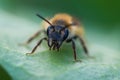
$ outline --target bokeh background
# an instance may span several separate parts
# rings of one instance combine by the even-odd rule
[[[120,56],[120,1],[118,0],[68,0],[23,0],[25,1],[19,0],[0,0],[0,49],[1,53],[0,62],[1,67],[0,68],[1,69],[0,76],[0,80],[11,79],[19,79],[17,80],[24,79],[28,79],[29,76],[25,77],[22,75],[24,77],[22,78],[18,77],[18,78],[14,76],[21,74],[20,75],[22,74],[20,68],[17,73],[11,72],[9,71],[16,71],[12,69],[14,69],[14,65],[9,63],[10,60],[11,63],[11,59],[15,57],[16,56],[11,57],[11,55],[6,58],[10,58],[9,59],[8,61],[4,58],[8,55],[4,53],[12,53],[12,50],[15,54],[14,50],[16,50],[18,54],[19,52],[22,53],[26,52],[26,49],[21,48],[23,51],[16,45],[17,43],[25,41],[30,35],[39,29],[40,25],[40,19],[36,17],[36,13],[39,13],[45,17],[52,17],[54,14],[63,12],[66,13],[70,14],[79,18],[82,23],[84,24],[85,32],[85,36],[88,46],[90,50],[90,54],[96,58],[96,59],[89,62],[89,59],[87,62],[83,57],[83,61],[84,61],[84,59],[86,64],[91,63],[106,63],[111,64],[111,62],[114,67],[117,67],[117,70],[112,69],[114,70],[112,72],[116,71],[112,75],[108,75],[107,74],[107,70],[105,74],[107,75],[103,78],[107,80],[110,76],[109,80],[113,80],[114,78],[118,80],[118,76],[113,75],[116,74],[120,74],[119,69],[119,62],[120,58],[117,56]],[[36,78],[35,76],[30,80],[35,79],[42,79],[39,74]],[[63,78],[64,76],[63,74],[61,78],[60,76],[60,79],[70,79],[68,78]],[[71,79],[76,79],[79,77],[77,76],[73,76],[75,77]],[[63,72],[61,71],[65,69],[61,69],[60,68],[61,72],[58,71],[58,73],[62,73]],[[91,80],[95,79],[94,78],[93,75],[90,76],[92,76]],[[69,62],[69,65],[74,65]],[[71,76],[66,73],[65,75],[67,74],[68,77]],[[97,77],[103,80],[102,77]],[[67,68],[67,65],[65,65],[65,68]],[[48,75],[43,75],[46,76],[51,76],[47,74]],[[84,76],[83,78],[84,80],[85,75],[81,75]],[[113,76],[113,79],[111,79],[111,76]],[[8,51],[6,51],[6,46],[7,48]],[[44,79],[48,79],[49,78],[43,78]],[[108,69],[111,73],[111,69],[110,70]],[[84,71],[87,73],[87,70]],[[52,75],[52,77],[55,77],[55,76]],[[79,64],[79,68],[81,67]],[[98,67],[98,69],[102,69],[100,68]],[[50,78],[52,80],[54,78]],[[27,50],[29,51],[32,49]],[[52,67],[51,65],[49,68]],[[13,63],[15,59],[14,58]],[[84,63],[85,62],[81,63],[84,64]],[[61,61],[60,64],[62,63]]]
[[[28,19],[37,23],[39,22],[39,19],[36,19],[36,18],[35,14],[38,13],[43,14],[43,16],[50,16],[50,17],[57,13],[63,12],[68,13],[77,17],[84,23],[86,29],[86,33],[89,30],[93,30],[93,31],[90,32],[95,32],[95,31],[99,33],[100,34],[105,34],[103,35],[107,37],[106,38],[110,37],[109,38],[107,41],[106,39],[102,39],[103,43],[106,40],[106,43],[109,39],[113,44],[109,46],[113,46],[113,45],[118,47],[118,44],[117,44],[119,40],[119,33],[116,32],[120,32],[119,31],[120,15],[119,17],[120,12],[119,7],[120,9],[119,2],[118,0],[111,1],[113,0],[107,1],[109,0],[97,0],[99,1],[93,0],[86,0],[78,1],[80,0],[72,1],[67,1],[59,0],[61,1],[55,0],[50,1],[48,0],[44,0],[46,1],[40,0],[36,0],[32,1],[26,0],[22,1],[18,0],[1,0],[0,3],[0,7],[1,11],[5,11],[6,12],[14,15],[20,17]],[[96,34],[92,34],[92,36],[90,37],[92,37]],[[101,38],[99,35],[97,39]],[[101,40],[98,41],[101,42]],[[93,29],[97,29],[95,30]],[[89,35],[91,35],[90,33]],[[114,34],[116,35],[113,35]]]

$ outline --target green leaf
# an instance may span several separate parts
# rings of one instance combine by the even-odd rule
[[[113,45],[110,39],[111,36],[110,36],[106,38],[107,34],[105,36],[103,31],[103,33],[102,33],[97,29],[96,28],[88,30],[90,28],[86,28],[87,34],[86,36],[90,54],[93,58],[88,58],[84,53],[80,44],[78,40],[76,40],[77,48],[77,58],[83,61],[81,62],[73,62],[73,56],[72,51],[71,44],[64,44],[61,49],[60,52],[54,51],[50,51],[45,42],[43,43],[42,44],[36,53],[32,55],[26,55],[26,53],[30,52],[37,42],[43,36],[41,36],[37,39],[31,44],[30,43],[29,48],[23,47],[24,46],[19,46],[18,44],[23,42],[27,39],[35,32],[39,29],[39,23],[35,23],[25,19],[14,16],[5,12],[1,11],[0,16],[0,65],[7,71],[9,75],[5,75],[7,77],[11,76],[13,80],[119,80],[120,78],[120,63],[119,65],[120,57],[119,50],[108,45]],[[113,34],[117,36],[117,32]],[[112,40],[112,41],[116,40],[116,38]],[[115,44],[118,44],[117,40]],[[90,26],[88,27],[92,26],[94,25],[88,25]],[[109,33],[109,30],[108,32],[105,33]],[[88,26],[87,23],[86,26]],[[108,41],[103,41],[106,40]]]
[[[2,66],[0,66],[0,80],[11,80],[11,77],[10,76]]]

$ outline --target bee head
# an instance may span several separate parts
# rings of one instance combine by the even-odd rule
[[[59,26],[49,26],[47,30],[48,42],[48,46],[51,48],[49,49],[53,48],[53,50],[57,49],[58,51],[63,42],[68,36],[69,32],[67,28],[65,29],[63,29],[64,27],[57,25]]]
[[[51,48],[49,49],[53,48],[53,50],[57,49],[58,51],[63,42],[68,36],[69,33],[68,28],[69,27],[72,25],[77,25],[75,23],[69,24],[64,26],[64,27],[60,25],[55,25],[51,24],[48,20],[41,16],[42,15],[37,14],[37,16],[45,21],[50,25],[47,30],[48,42],[48,46]],[[59,23],[64,23],[60,21]]]

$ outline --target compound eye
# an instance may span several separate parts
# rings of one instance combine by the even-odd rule
[[[53,32],[55,30],[52,28],[51,27],[50,32]]]
[[[63,40],[64,40],[68,37],[69,31],[66,29],[65,31],[61,31],[62,37],[63,35]]]
[[[49,26],[51,27],[48,27],[47,31],[47,35],[48,35],[55,31],[54,26]]]
[[[55,31],[55,27],[53,26],[50,27],[51,31]]]

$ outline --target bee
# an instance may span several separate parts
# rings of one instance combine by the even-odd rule
[[[88,50],[86,46],[85,42],[83,38],[84,33],[84,29],[83,29],[82,25],[79,20],[74,17],[71,16],[71,15],[64,13],[61,13],[54,15],[54,17],[48,20],[49,19],[46,19],[39,14],[35,14],[44,21],[43,24],[44,30],[40,30],[37,32],[31,37],[26,41],[26,44],[28,44],[34,39],[42,32],[43,32],[48,36],[41,38],[43,39],[40,39],[36,45],[29,54],[33,54],[36,50],[38,46],[42,43],[43,40],[47,41],[48,46],[50,50],[53,49],[51,50],[55,50],[59,51],[60,48],[63,43],[64,42],[69,43],[73,44],[72,45],[74,60],[77,61],[76,48],[75,42],[74,40],[78,38],[80,41],[84,51],[88,56]]]

